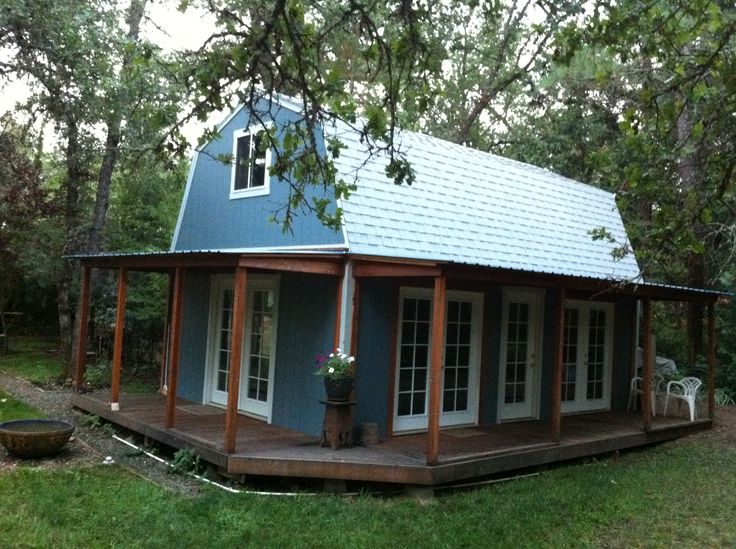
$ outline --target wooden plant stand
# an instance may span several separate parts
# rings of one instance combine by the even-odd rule
[[[326,406],[321,441],[322,446],[329,446],[334,450],[343,447],[353,447],[353,407],[357,401],[339,401],[321,400],[320,402]]]

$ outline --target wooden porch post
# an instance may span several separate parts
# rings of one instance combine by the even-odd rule
[[[86,366],[87,342],[87,332],[89,312],[90,292],[90,267],[85,265],[82,269],[82,277],[80,293],[80,298],[78,314],[78,319],[80,328],[78,333],[76,364],[74,387],[75,391],[79,392],[82,388]]]
[[[336,314],[333,341],[333,349],[341,348],[340,337],[341,333],[342,311],[342,306],[344,287],[343,278],[339,278],[336,296]],[[344,349],[343,352],[348,353],[348,349]]]
[[[111,387],[111,409],[116,412],[119,408],[119,400],[122,356],[125,318],[125,303],[126,297],[128,272],[126,267],[122,267],[119,272],[118,285],[118,292],[114,338]]]
[[[237,408],[239,397],[240,374],[242,353],[243,332],[244,332],[247,289],[247,268],[237,266],[235,274],[230,351],[230,356],[228,386],[228,393],[224,440],[224,451],[231,454],[235,449],[236,437]]]
[[[565,302],[565,288],[560,288],[557,292],[557,299],[555,305],[555,317],[554,321],[555,325],[553,369],[551,402],[550,435],[552,442],[559,443],[561,436],[561,410],[564,338]]]
[[[180,355],[180,343],[182,312],[184,277],[184,271],[182,267],[176,267],[174,271],[173,278],[170,278],[170,282],[173,286],[171,297],[171,315],[170,332],[168,340],[168,356],[169,372],[167,382],[166,409],[165,428],[173,428],[175,421],[175,409],[176,403],[178,374]]]
[[[716,337],[715,322],[715,303],[711,300],[708,304],[708,319],[707,323],[708,337],[708,350],[707,354],[708,370],[707,380],[708,390],[708,414],[710,419],[713,420],[715,411],[715,395],[716,373],[716,358],[715,341]]]
[[[652,391],[652,371],[653,367],[652,360],[653,358],[651,350],[652,343],[651,324],[652,311],[650,298],[646,297],[643,300],[643,316],[642,321],[643,343],[643,360],[641,405],[643,420],[643,429],[647,432],[651,430],[652,407],[651,393]]]
[[[446,293],[446,279],[444,275],[435,277],[434,288],[434,302],[433,309],[431,363],[428,428],[427,465],[437,464],[439,452],[439,433],[440,415],[441,387],[444,359],[445,325]]]

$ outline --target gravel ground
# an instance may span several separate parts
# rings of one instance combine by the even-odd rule
[[[86,415],[71,407],[71,389],[43,390],[25,381],[0,371],[0,389],[36,408],[51,418],[63,419],[72,422],[76,427],[72,439],[56,457],[43,459],[19,459],[7,454],[4,448],[0,445],[0,472],[11,470],[21,466],[44,469],[59,469],[71,466],[82,467],[102,464],[109,455],[115,462],[136,474],[168,489],[189,496],[195,496],[203,489],[202,483],[190,477],[168,473],[166,466],[114,439],[109,431],[100,427],[91,427],[85,420]]]

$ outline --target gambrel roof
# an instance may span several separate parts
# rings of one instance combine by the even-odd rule
[[[357,184],[357,190],[343,204],[346,239],[351,253],[378,256],[433,260],[536,272],[619,280],[639,278],[640,271],[633,253],[615,261],[611,251],[629,243],[613,194],[536,167],[407,130],[399,134],[398,140],[417,177],[412,185],[396,185],[385,175],[386,157],[376,156],[369,158],[358,132],[342,125],[334,133],[347,146],[335,163],[343,179]],[[604,227],[616,242],[592,239],[590,231]]]

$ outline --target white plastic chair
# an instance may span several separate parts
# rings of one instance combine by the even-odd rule
[[[694,421],[696,414],[696,398],[698,390],[702,384],[701,380],[695,377],[686,377],[678,381],[671,381],[667,383],[666,390],[666,395],[664,411],[664,416],[666,418],[669,399],[671,398],[687,402],[690,414],[690,421]]]
[[[627,409],[630,411],[634,409],[636,398],[643,393],[643,377],[637,376],[631,378],[629,399]],[[662,390],[662,384],[664,383],[664,379],[662,375],[658,373],[654,373],[652,376],[651,399],[651,411],[653,416],[656,416],[656,394]]]

